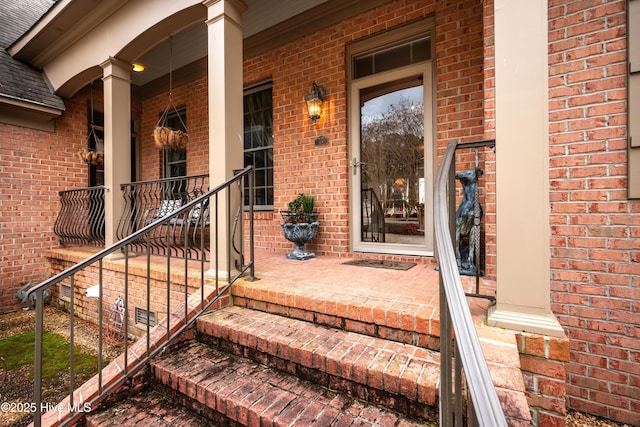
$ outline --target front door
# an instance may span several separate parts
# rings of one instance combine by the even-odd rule
[[[434,158],[432,120],[432,65],[430,61],[419,63],[364,77],[350,82],[350,118],[351,124],[350,145],[351,203],[352,244],[354,251],[415,255],[433,255],[432,197]]]

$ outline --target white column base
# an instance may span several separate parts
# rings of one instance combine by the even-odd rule
[[[214,281],[216,280],[216,274],[219,281],[227,283],[232,277],[238,274],[238,271],[234,270],[230,272],[222,270],[217,270],[214,268],[207,270],[204,274],[205,278]]]
[[[553,313],[528,313],[520,311],[514,311],[518,308],[511,310],[499,304],[490,307],[487,320],[487,324],[491,326],[514,330],[551,336],[561,338],[566,338],[565,332]]]

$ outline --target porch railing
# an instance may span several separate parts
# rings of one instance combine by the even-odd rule
[[[253,170],[248,166],[226,182],[201,194],[156,221],[148,223],[127,237],[55,276],[29,289],[27,298],[35,297],[36,305],[33,420],[36,427],[41,425],[43,414],[43,387],[42,380],[44,292],[58,284],[69,286],[69,334],[70,348],[69,393],[65,403],[59,405],[45,415],[59,421],[59,425],[72,424],[82,417],[82,408],[92,408],[144,367],[146,363],[194,323],[197,317],[219,299],[240,276],[248,272],[250,280],[254,278],[253,223]],[[227,245],[221,245],[218,238],[214,238],[213,256],[208,266],[203,257],[196,261],[190,260],[184,251],[182,260],[173,259],[167,246],[160,262],[164,271],[152,279],[152,239],[159,229],[167,229],[172,222],[185,216],[195,208],[209,204],[210,219],[215,236],[227,235]],[[80,292],[77,282],[89,279],[96,280],[98,291],[98,373],[91,381],[77,387],[73,353],[76,342],[74,335],[74,320],[82,305],[75,302]],[[103,357],[103,345],[107,336],[111,337],[108,321],[103,321],[107,295],[118,295],[116,302],[120,308],[122,329],[119,339],[124,349],[122,355],[106,366]],[[231,226],[227,229],[218,229],[224,217],[230,222],[234,211],[243,207],[245,187],[248,192],[248,241],[244,241],[243,221],[231,232]],[[129,324],[134,318],[132,307],[134,298],[142,306],[147,334],[134,343],[129,343],[130,329]],[[119,264],[116,271],[106,271],[103,265],[117,256]],[[178,285],[171,280],[183,272],[184,284]],[[150,317],[152,300],[155,308],[155,326],[151,325]],[[135,265],[129,265],[133,247],[138,253]],[[144,247],[146,267],[140,267],[140,251]],[[200,228],[204,226],[205,216],[199,215]],[[221,265],[221,256],[226,252],[226,265]],[[189,286],[201,287],[189,295]],[[214,272],[205,277],[205,270]],[[199,251],[204,251],[201,239]],[[185,226],[183,239],[187,239]],[[164,244],[168,246],[170,242],[165,239]],[[159,303],[163,310],[158,310]]]
[[[455,217],[448,212],[455,212],[455,171],[452,162],[457,147],[472,147],[491,145],[494,141],[483,141],[478,143],[460,144],[453,142],[449,143],[437,175],[434,193],[434,211],[435,233],[440,275],[440,322],[441,356],[440,415],[440,426],[463,425],[463,379],[466,379],[469,401],[469,425],[477,425],[491,427],[508,426],[488,369],[472,319],[459,273],[452,240],[455,232]],[[455,342],[452,350],[452,328],[455,335]],[[455,361],[455,369],[451,369]]]
[[[54,232],[59,238],[62,245],[88,245],[103,246],[105,242],[104,192],[105,186],[92,187],[61,191],[60,194],[61,209],[54,225]]]
[[[209,179],[208,175],[191,176],[129,183],[121,185],[125,202],[124,208],[117,227],[117,238],[122,239],[152,223],[158,221],[207,192],[209,188]],[[150,249],[153,254],[181,257],[187,256],[192,259],[206,259],[209,252],[209,208],[208,201],[196,204],[190,209],[166,223],[166,227],[156,228],[150,237]],[[133,250],[146,250],[146,242],[140,241],[135,241],[130,244]]]

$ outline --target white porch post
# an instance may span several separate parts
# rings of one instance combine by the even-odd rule
[[[207,0],[202,3],[208,8],[208,105],[209,127],[209,174],[210,186],[217,186],[233,176],[233,170],[243,168],[243,60],[242,13],[247,9],[243,0]],[[228,239],[227,232],[233,220],[238,200],[231,200],[232,211],[229,217],[226,209],[227,199],[224,193],[219,199],[217,248],[212,223],[211,244],[212,258],[216,253],[218,257],[218,273],[221,278],[228,278],[231,273],[226,266],[233,268],[238,257],[233,253],[227,253]],[[215,274],[215,270],[208,273]],[[211,269],[215,268],[212,262]]]
[[[118,221],[124,206],[124,202],[121,192],[120,185],[131,181],[131,154],[130,150],[131,138],[131,125],[130,64],[124,63],[114,58],[110,58],[100,65],[103,70],[104,96],[104,180],[106,189],[105,196],[105,245],[109,246],[117,241],[116,232]]]
[[[494,10],[495,48],[496,156],[497,288],[497,303],[490,312],[488,321],[489,325],[559,337],[565,336],[562,328],[550,309],[550,255],[548,127],[548,0],[495,0]]]

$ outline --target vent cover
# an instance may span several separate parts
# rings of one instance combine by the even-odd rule
[[[135,319],[136,323],[145,325],[149,324],[149,326],[155,326],[155,312],[149,312],[139,307],[135,307]]]
[[[61,283],[60,286],[60,299],[67,301],[70,301],[71,297],[71,286],[67,284]]]

